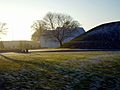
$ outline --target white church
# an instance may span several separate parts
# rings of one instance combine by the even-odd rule
[[[49,33],[53,31],[51,30],[47,30],[44,32],[43,33],[40,38],[40,44],[41,48],[56,48],[60,47],[60,46],[59,42],[55,41],[55,39],[53,38],[48,38],[48,36],[46,36],[48,32]],[[67,38],[63,41],[64,43],[68,42],[73,39],[82,34],[86,32],[85,31],[82,27],[78,27],[78,28],[73,29],[72,36],[71,36]],[[45,34],[46,34],[46,35],[45,36]]]

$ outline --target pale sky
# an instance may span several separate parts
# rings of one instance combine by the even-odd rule
[[[32,31],[31,26],[33,22],[33,21],[42,19],[48,11],[49,12],[54,12],[63,13],[71,15],[74,19],[79,21],[82,25],[83,28],[87,31],[97,25],[99,25],[103,23],[114,21],[120,21],[120,0],[0,0],[0,22],[4,22],[7,23],[8,28],[7,32],[8,31],[6,35],[2,36],[2,40],[30,40]]]

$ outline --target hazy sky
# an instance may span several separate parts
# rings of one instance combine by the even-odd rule
[[[0,0],[0,22],[6,22],[8,25],[8,33],[1,38],[4,40],[17,40],[21,39],[23,40],[25,39],[30,40],[31,34],[31,30],[30,26],[32,25],[33,21],[37,20],[42,19],[47,12],[54,12],[63,13],[71,15],[74,19],[79,21],[82,25],[82,26],[86,31],[92,28],[97,25],[107,22],[114,21],[119,21],[120,19],[120,0]]]

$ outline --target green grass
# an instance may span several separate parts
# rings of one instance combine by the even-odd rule
[[[0,88],[11,90],[14,89],[30,90],[43,89],[50,89],[54,90],[61,89],[70,90],[70,89],[74,90],[81,89],[86,89],[91,88],[91,87],[93,83],[95,84],[97,80],[100,84],[102,81],[101,87],[107,89],[113,89],[111,82],[114,82],[115,86],[117,84],[116,79],[120,78],[120,52],[100,52],[95,51],[91,52],[68,52],[64,53],[64,52],[45,53],[41,53],[37,52],[25,54],[17,53],[12,53],[2,54],[0,57],[0,78],[1,78],[0,82],[4,83],[0,84]],[[111,83],[108,86],[107,83]],[[100,88],[100,85],[99,87],[96,88]]]

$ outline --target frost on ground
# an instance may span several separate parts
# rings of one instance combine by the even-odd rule
[[[91,56],[87,59],[78,60],[80,59],[78,58],[72,58],[71,60],[45,61],[21,61],[10,61],[10,64],[12,64],[11,62],[17,63],[21,67],[17,70],[1,70],[0,75],[0,90],[119,90],[120,88],[120,57],[119,55],[113,56],[115,55],[101,55],[97,56]],[[7,62],[5,58],[4,66],[5,64]],[[51,58],[47,57],[47,59],[51,60]],[[6,65],[9,66],[9,63]],[[44,58],[42,57],[42,59],[46,59]],[[38,59],[41,57],[37,58]]]

